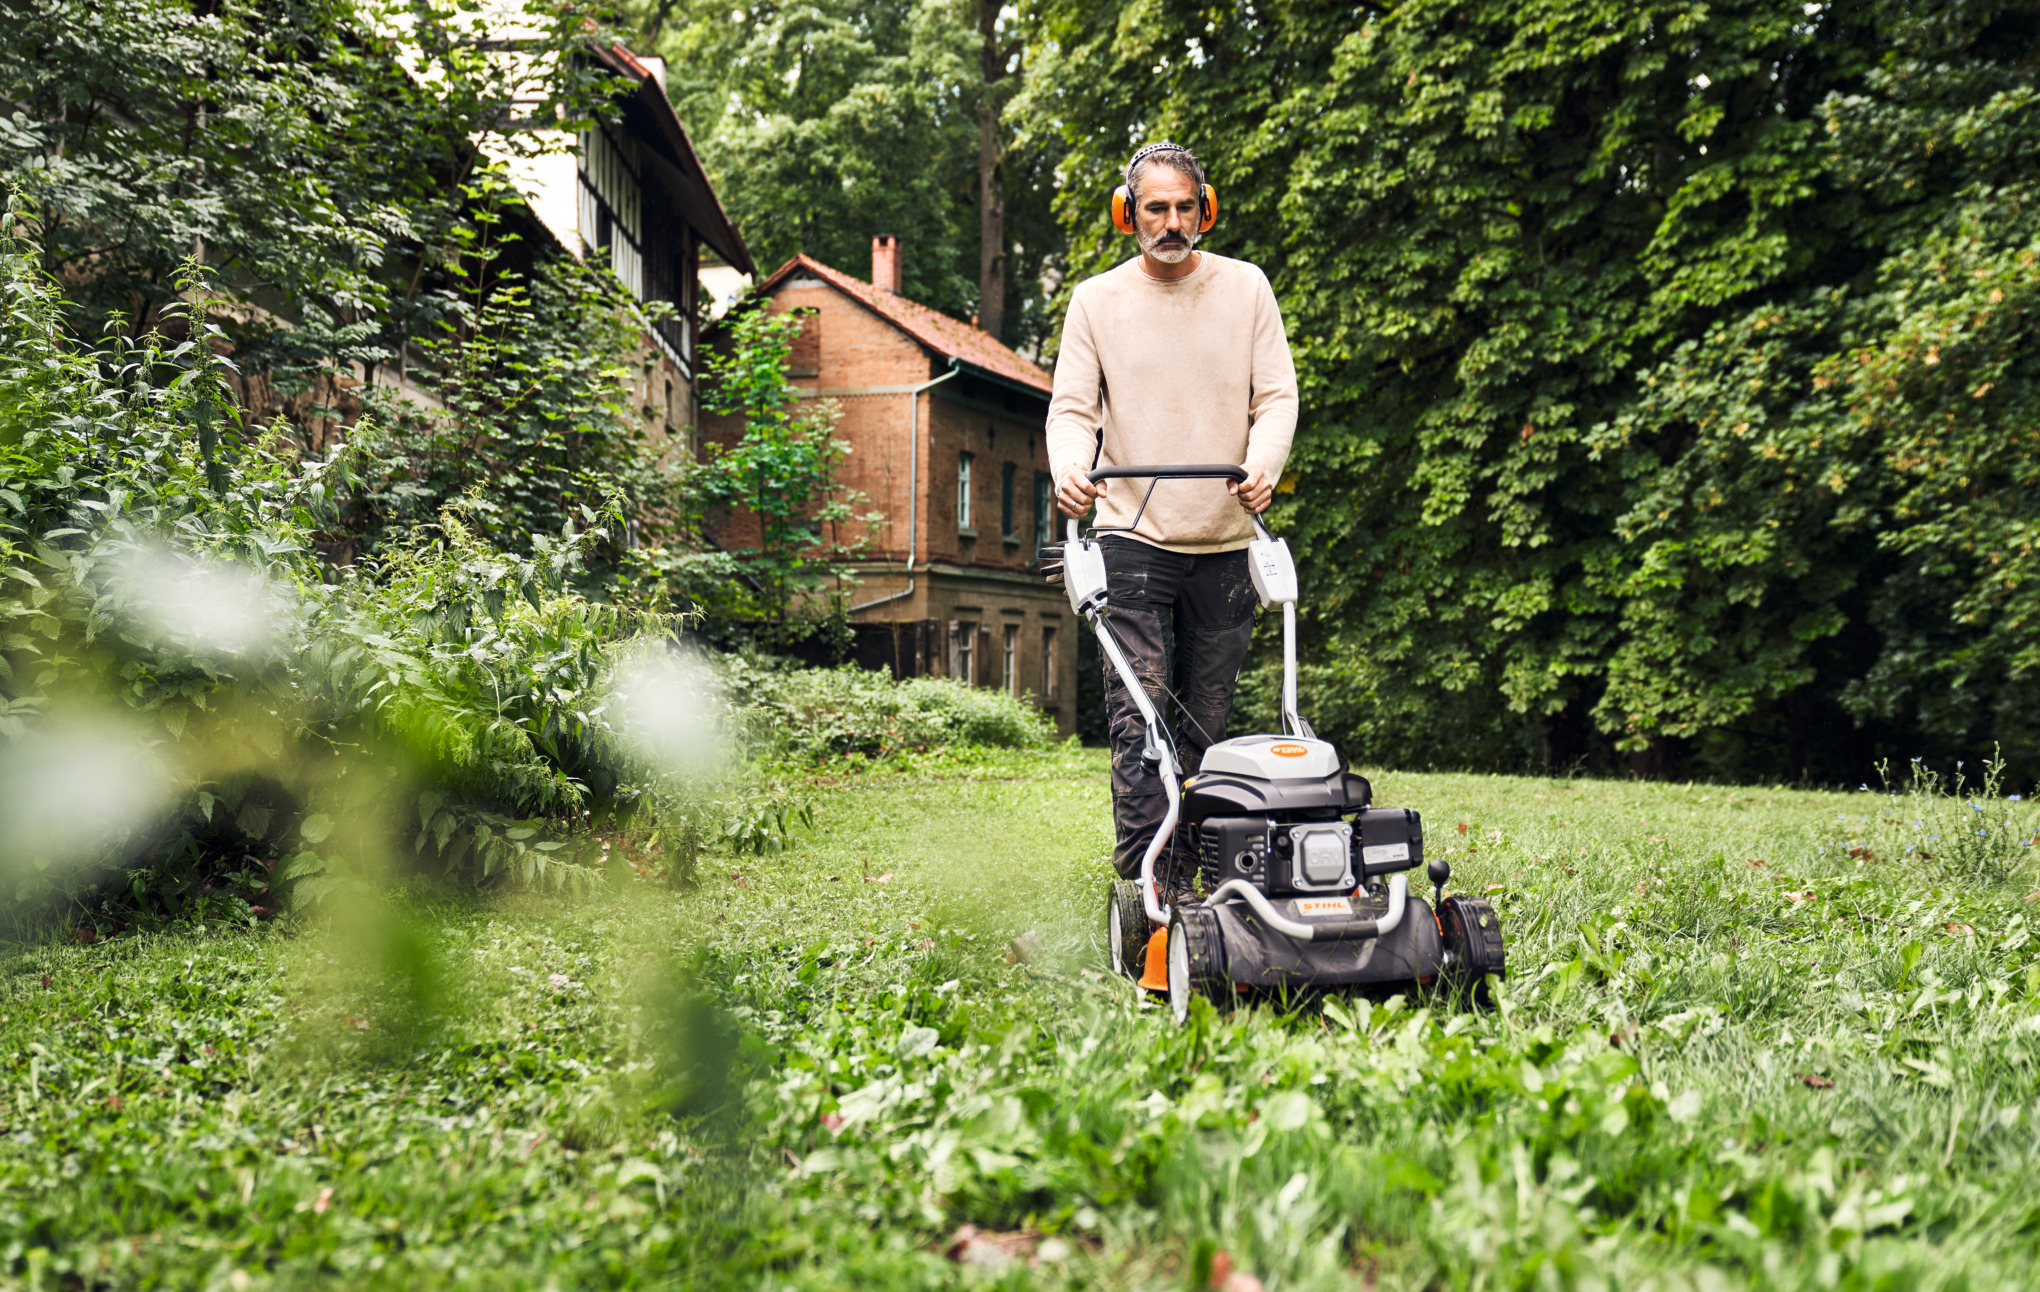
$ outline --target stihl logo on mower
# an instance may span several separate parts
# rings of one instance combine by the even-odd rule
[[[1349,916],[1354,913],[1350,900],[1344,897],[1331,898],[1299,899],[1295,904],[1298,914],[1304,916]]]
[[[1270,746],[1270,752],[1275,755],[1285,757],[1301,757],[1309,753],[1308,747],[1300,744],[1282,743]]]

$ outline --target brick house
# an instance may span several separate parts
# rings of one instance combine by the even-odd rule
[[[1061,735],[1076,730],[1078,624],[1062,593],[1034,572],[1037,549],[1055,526],[1044,439],[1051,376],[983,331],[900,296],[900,248],[896,237],[874,238],[872,281],[860,280],[802,254],[786,262],[757,288],[771,311],[812,310],[789,360],[789,376],[808,398],[834,399],[842,409],[837,434],[852,446],[838,478],[886,516],[875,535],[852,603],[859,664],[903,676],[953,677],[975,686],[1004,688],[1052,713]],[[704,434],[728,441],[739,431],[734,418],[706,418]],[[724,537],[737,544],[755,540],[755,524],[739,514]]]

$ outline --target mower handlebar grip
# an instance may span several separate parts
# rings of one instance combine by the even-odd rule
[[[1243,483],[1248,475],[1242,466],[1221,463],[1217,464],[1140,465],[1101,467],[1090,472],[1086,478],[1094,484],[1104,480],[1126,478],[1186,479],[1220,479]]]
[[[1373,939],[1380,935],[1378,918],[1315,922],[1312,926],[1312,941],[1317,942]]]

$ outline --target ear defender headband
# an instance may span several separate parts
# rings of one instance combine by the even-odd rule
[[[1128,163],[1125,172],[1128,182],[1116,187],[1111,199],[1111,216],[1114,226],[1122,233],[1131,235],[1136,233],[1134,202],[1130,187],[1133,176],[1143,161],[1157,152],[1181,153],[1199,173],[1199,235],[1208,232],[1216,222],[1217,198],[1212,186],[1202,181],[1202,172],[1189,150],[1167,141],[1145,146],[1136,152]]]

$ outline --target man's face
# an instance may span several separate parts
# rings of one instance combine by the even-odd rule
[[[1189,255],[1198,237],[1199,209],[1197,186],[1192,178],[1167,165],[1154,164],[1147,167],[1140,178],[1140,189],[1136,202],[1136,229],[1141,250],[1161,263],[1178,264]]]

